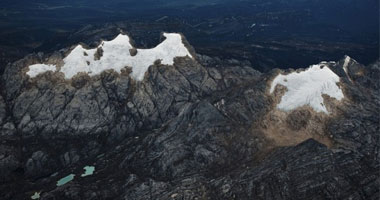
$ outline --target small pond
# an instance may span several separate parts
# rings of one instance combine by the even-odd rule
[[[36,200],[40,199],[40,193],[42,192],[35,192],[34,195],[31,196],[31,199],[35,200],[38,199]]]
[[[81,177],[90,176],[88,175],[93,175],[94,171],[95,171],[95,167],[93,166],[86,166],[83,168],[85,171],[81,176]]]
[[[75,176],[74,174],[71,174],[67,176],[63,178],[62,178],[57,182],[57,186],[61,186],[73,180]]]

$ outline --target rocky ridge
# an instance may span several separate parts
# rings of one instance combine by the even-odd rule
[[[338,62],[323,63],[338,75],[345,98],[338,102],[324,95],[325,104],[333,114],[318,113],[306,106],[287,112],[279,110],[275,107],[286,90],[279,85],[272,95],[269,91],[271,82],[278,73],[289,73],[293,71],[273,70],[269,73],[263,74],[253,69],[249,62],[216,58],[196,54],[191,50],[195,58],[176,58],[173,66],[163,65],[158,62],[150,66],[142,81],[134,80],[127,69],[119,73],[107,71],[93,77],[83,74],[67,80],[53,72],[47,72],[31,80],[25,73],[30,64],[62,60],[69,48],[50,54],[32,54],[8,66],[2,78],[2,95],[0,99],[0,191],[5,199],[25,199],[42,190],[41,199],[306,199],[377,199],[379,195],[379,124],[380,84],[378,78],[380,74],[379,62],[366,67],[351,59],[345,58]],[[70,173],[80,173],[84,165],[96,165],[96,174],[85,178],[79,178],[61,187],[55,187],[56,181]]]

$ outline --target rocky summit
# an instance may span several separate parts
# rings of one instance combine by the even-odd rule
[[[380,61],[365,67],[348,56],[337,62],[322,62],[305,69],[273,70],[267,73],[256,71],[250,62],[246,61],[198,55],[182,35],[185,54],[174,56],[172,62],[163,62],[159,58],[148,66],[140,79],[133,78],[134,66],[121,66],[113,61],[120,59],[128,63],[121,53],[107,55],[107,50],[91,50],[82,45],[83,54],[76,52],[77,58],[90,56],[92,60],[82,60],[82,66],[88,71],[81,71],[68,78],[62,71],[75,47],[71,47],[47,54],[32,54],[7,66],[1,80],[0,113],[0,185],[1,199],[39,199],[44,200],[67,199],[73,200],[88,199],[134,199],[138,200],[155,199],[300,199],[378,199],[380,186],[379,121],[380,91]],[[100,63],[106,56],[109,62],[103,63],[120,66],[116,71],[110,66],[95,66],[105,70],[89,75],[93,60]],[[128,56],[132,59],[144,52],[129,45]],[[161,55],[177,50],[169,45]],[[31,66],[37,67],[37,73],[29,77]],[[55,66],[51,68],[38,69],[39,66]]]

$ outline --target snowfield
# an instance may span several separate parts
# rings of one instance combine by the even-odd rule
[[[298,73],[294,72],[286,75],[279,74],[273,81],[270,89],[270,93],[273,93],[277,85],[283,85],[288,89],[282,97],[280,102],[277,106],[278,109],[286,111],[290,111],[303,106],[307,105],[314,109],[315,111],[320,112],[329,113],[326,108],[324,104],[324,100],[322,96],[324,94],[341,101],[344,97],[342,90],[339,88],[337,84],[340,80],[338,76],[329,68],[320,63],[319,65],[313,65],[304,71]]]
[[[142,81],[145,73],[152,64],[157,60],[161,60],[161,63],[167,65],[173,65],[175,57],[193,57],[183,43],[181,35],[176,33],[164,33],[165,40],[154,48],[150,49],[137,49],[137,54],[133,56],[131,55],[130,50],[134,48],[130,43],[130,38],[126,35],[120,34],[114,39],[110,41],[104,41],[96,49],[86,49],[79,45],[75,47],[67,57],[63,59],[64,64],[59,71],[64,73],[66,79],[70,79],[81,71],[87,73],[91,76],[97,75],[106,70],[112,69],[119,73],[124,68],[127,66],[132,68],[131,76],[136,80]],[[29,66],[28,76],[32,78],[36,77],[39,74],[49,71],[56,71],[56,65],[38,64]],[[102,55],[97,60],[95,54],[101,52]]]
[[[56,66],[54,65],[38,64],[33,65],[29,66],[29,71],[26,73],[31,77],[36,77],[38,74],[43,73],[49,71],[56,71]]]

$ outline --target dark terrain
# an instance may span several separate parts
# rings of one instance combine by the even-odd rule
[[[289,199],[293,200],[314,199],[330,199],[377,200],[380,196],[380,106],[379,11],[378,2],[373,0],[270,0],[234,1],[223,0],[186,2],[176,1],[127,1],[117,0],[103,1],[1,0],[0,8],[0,199],[29,199],[36,192],[40,192],[42,200],[117,199]],[[174,66],[157,64],[151,65],[142,82],[133,80],[127,70],[119,74],[109,70],[93,77],[84,74],[68,80],[50,71],[31,80],[25,73],[29,65],[63,58],[72,46],[81,42],[93,48],[103,39],[112,39],[122,31],[129,33],[137,47],[153,47],[161,41],[160,33],[164,31],[184,33],[194,58],[176,58]],[[324,60],[337,61],[324,64],[338,75],[345,98],[339,102],[323,97],[331,112],[327,115],[316,112],[306,106],[287,112],[279,111],[276,106],[284,92],[279,85],[274,93],[269,93],[269,87],[276,74],[292,72],[294,68],[306,67]],[[57,181],[71,173],[76,175],[74,180],[60,187],[56,186]],[[85,165],[96,166],[94,175],[81,177]],[[345,55],[353,57],[347,63],[347,73],[343,70]]]
[[[315,0],[311,1],[299,0],[262,0],[240,1],[223,0],[207,1],[193,1],[189,3],[182,1],[157,1],[147,0],[143,1],[121,0],[106,1],[42,0],[1,0],[0,5],[0,71],[2,71],[7,63],[17,60],[32,52],[51,52],[86,40],[88,35],[82,31],[91,31],[94,35],[99,28],[110,27],[120,27],[129,32],[135,39],[138,47],[152,47],[158,43],[158,33],[163,31],[184,33],[192,45],[196,48],[198,53],[227,58],[250,60],[259,71],[266,71],[275,68],[295,68],[304,67],[325,60],[338,60],[347,54],[364,64],[369,64],[375,61],[379,56],[379,4],[377,0]]]
[[[289,112],[279,112],[276,108],[281,91],[269,95],[268,85],[279,70],[262,73],[256,71],[249,61],[242,61],[197,55],[195,60],[188,58],[178,58],[173,66],[156,64],[150,67],[141,83],[131,79],[128,72],[118,73],[108,71],[93,77],[82,75],[68,81],[51,72],[40,75],[34,80],[25,75],[25,70],[30,64],[60,58],[67,49],[53,54],[33,54],[8,66],[2,78],[4,84],[0,101],[0,172],[0,189],[3,199],[27,199],[36,192],[42,192],[40,199],[243,199],[379,199],[380,174],[379,138],[380,70],[379,61],[366,67],[351,59],[347,64],[347,74],[343,71],[344,60],[325,64],[339,75],[346,99],[340,103],[328,100],[332,114],[328,115],[317,113],[305,107]],[[63,186],[56,187],[57,181],[71,173],[76,174],[75,180]],[[88,177],[79,177],[85,165],[96,166],[95,174]]]

